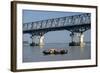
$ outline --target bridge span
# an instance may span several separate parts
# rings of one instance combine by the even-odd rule
[[[36,36],[39,36],[39,43],[36,43],[39,45],[44,45],[44,34],[46,34],[48,32],[52,31],[67,30],[71,32],[70,36],[71,38],[71,43],[72,45],[74,41],[73,41],[75,34],[75,33],[79,34],[79,45],[83,44],[83,35],[84,37],[83,33],[91,28],[91,14],[89,13],[84,13],[82,14],[70,16],[68,16],[56,18],[49,19],[37,21],[27,23],[23,23],[23,34],[26,34],[27,33],[32,35],[32,37],[30,38],[35,39]],[[33,40],[32,44],[35,45],[36,45],[36,44]]]

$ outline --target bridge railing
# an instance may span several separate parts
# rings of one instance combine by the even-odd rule
[[[71,16],[69,16],[57,18],[44,20],[34,22],[26,23],[23,24],[23,30],[35,30],[38,29],[36,30],[40,29],[51,28],[55,27],[68,26],[78,25],[87,24],[91,24],[91,14],[89,13],[85,13],[83,14]]]

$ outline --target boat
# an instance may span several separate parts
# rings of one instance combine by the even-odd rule
[[[54,55],[61,54],[67,54],[68,52],[68,50],[66,49],[59,49],[61,50],[53,49],[47,49],[49,50],[44,50],[43,53],[45,55],[56,54]]]

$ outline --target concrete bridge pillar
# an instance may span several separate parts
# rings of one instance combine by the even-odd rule
[[[44,45],[44,33],[42,32],[41,31],[39,41],[39,45],[42,46]]]
[[[69,46],[75,46],[74,37],[74,32],[71,32],[70,36],[71,38],[71,43],[70,41]]]
[[[85,43],[84,42],[84,37],[83,33],[80,33],[79,38],[80,47],[81,45],[82,47]]]
[[[70,35],[71,39],[71,42],[74,42],[74,33],[73,31]]]
[[[44,33],[42,32],[37,35],[32,34],[31,39],[32,39],[32,43],[29,45],[34,46],[43,46],[44,44]]]
[[[42,36],[40,36],[39,40],[39,44],[40,46],[44,45],[44,35]]]
[[[70,35],[71,39],[71,43],[70,41],[69,46],[84,46],[85,42],[84,44],[84,37],[83,32],[81,32],[77,33],[78,37],[76,39],[75,37],[75,33],[73,31]],[[78,39],[79,36],[79,41]],[[76,41],[75,42],[75,40],[76,40]]]
[[[31,40],[32,38],[32,43],[29,45],[34,46],[38,45],[37,40],[36,42],[37,36],[33,34],[32,33]]]

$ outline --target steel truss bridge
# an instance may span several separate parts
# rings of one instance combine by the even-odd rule
[[[46,33],[52,31],[67,30],[71,32],[72,32],[71,36],[73,40],[73,37],[74,33],[81,33],[81,34],[87,30],[91,28],[91,14],[89,13],[83,13],[78,15],[68,16],[62,17],[49,19],[37,21],[27,23],[23,23],[23,31],[24,35],[26,33],[32,34],[32,36],[37,35],[42,36]]]

